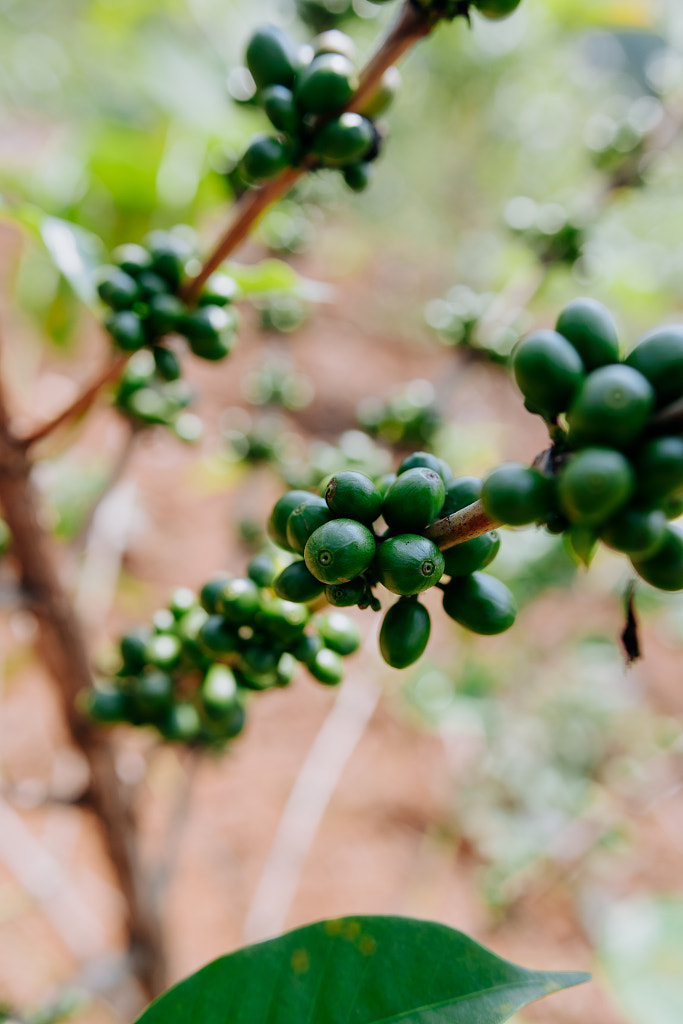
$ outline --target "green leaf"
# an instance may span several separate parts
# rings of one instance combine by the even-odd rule
[[[48,214],[31,204],[14,205],[0,201],[0,216],[26,228],[41,240],[53,263],[68,282],[76,295],[83,303],[92,308],[98,307],[95,279],[95,271],[104,261],[104,248],[101,239],[75,224]]]
[[[599,956],[607,978],[629,1021],[636,1024],[680,1024],[683,1017],[683,900],[664,897],[637,897],[614,906],[605,916],[599,948]]]
[[[595,531],[588,527],[577,526],[573,526],[566,534],[569,550],[572,555],[578,563],[583,565],[588,569],[594,557],[597,550],[599,538]]]
[[[283,261],[270,258],[253,265],[248,265],[230,262],[223,265],[226,272],[235,279],[243,293],[247,296],[266,294],[272,292],[296,292],[299,281],[299,276],[293,268]]]
[[[590,976],[579,973],[552,973],[528,971],[501,959],[461,933],[440,924],[395,917],[353,917],[321,922],[218,959],[156,1000],[139,1019],[138,1024],[347,1024],[388,1024],[399,1020],[404,1024],[501,1024],[526,1004],[558,990],[582,983]]]

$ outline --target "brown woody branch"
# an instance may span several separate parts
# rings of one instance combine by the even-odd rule
[[[124,796],[116,774],[113,751],[108,741],[79,714],[76,704],[78,694],[92,685],[89,657],[79,623],[58,574],[52,542],[42,526],[39,500],[31,479],[32,465],[28,457],[26,441],[13,437],[3,396],[0,389],[0,504],[12,535],[12,553],[18,564],[21,584],[39,624],[40,647],[45,663],[55,680],[63,714],[74,742],[86,758],[90,773],[89,788],[84,798],[96,816],[127,908],[127,927],[133,971],[147,997],[161,993],[164,986],[164,956],[161,929],[139,861],[135,841],[135,825],[131,806]]]
[[[121,354],[114,357],[89,385],[84,389],[70,405],[57,415],[22,438],[15,439],[17,443],[26,450],[59,428],[88,410],[96,400],[102,388],[117,378],[127,363],[129,356]]]
[[[430,525],[424,532],[425,536],[434,541],[441,550],[445,550],[482,535],[502,524],[488,516],[479,500],[468,506]]]
[[[196,276],[188,281],[182,296],[189,302],[194,301],[209,277],[246,237],[257,219],[274,203],[284,196],[297,181],[318,164],[305,161],[302,166],[289,168],[259,187],[245,194],[236,206],[235,217]],[[344,110],[356,111],[375,93],[386,70],[391,66],[417,41],[430,33],[436,23],[435,19],[409,1],[405,0],[397,18],[361,73],[358,88]]]

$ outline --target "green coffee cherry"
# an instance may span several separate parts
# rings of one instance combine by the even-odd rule
[[[129,309],[137,300],[139,296],[139,288],[135,279],[119,267],[110,266],[100,269],[101,278],[97,287],[98,293],[103,302],[116,310],[122,310]]]
[[[145,240],[151,256],[151,270],[162,279],[171,290],[175,292],[180,286],[183,276],[185,263],[190,254],[189,246],[177,236],[164,231],[152,231]],[[143,276],[141,275],[139,279],[142,285]]]
[[[176,354],[172,350],[160,345],[154,347],[153,353],[155,365],[157,372],[162,379],[166,381],[171,381],[178,380],[181,375],[181,367],[180,362]]]
[[[431,622],[428,610],[414,598],[402,598],[385,613],[379,636],[380,651],[385,662],[394,668],[403,669],[417,661],[424,652],[430,636]]]
[[[641,444],[632,458],[636,476],[637,491],[646,503],[655,503],[683,488],[683,438],[670,436],[653,439]]]
[[[659,589],[667,591],[677,591],[683,589],[683,531],[679,528],[668,524],[666,537],[654,556],[641,560],[633,559],[633,565],[637,573],[647,582]]]
[[[198,738],[201,730],[201,720],[197,710],[190,702],[179,702],[171,706],[165,719],[161,725],[160,729],[165,738],[171,741],[188,743]]]
[[[327,54],[314,58],[312,62],[299,73],[294,92],[297,105],[303,112],[318,115],[332,114],[341,108],[351,99],[357,85],[357,81],[353,64],[345,57],[339,54]]]
[[[361,473],[353,471],[345,471],[334,476],[327,485],[325,492],[325,501],[332,512],[343,518],[353,518],[369,527],[379,516],[382,509],[382,497],[380,491],[370,478]]]
[[[421,530],[436,518],[444,503],[445,489],[440,475],[433,470],[425,468],[413,468],[402,473],[386,492],[382,506],[382,514],[389,528],[396,533],[414,533]]]
[[[359,629],[355,622],[347,616],[339,612],[329,612],[313,621],[317,626],[319,634],[328,648],[343,656],[351,655],[359,649],[362,637]]]
[[[500,547],[500,537],[497,531],[490,531],[482,535],[457,545],[443,552],[445,563],[444,574],[452,577],[468,575],[489,565],[497,555]]]
[[[254,623],[261,630],[287,644],[294,643],[304,629],[310,617],[310,613],[306,605],[292,602],[276,597],[269,600],[262,600],[260,608],[254,617]]]
[[[439,474],[446,488],[454,481],[454,477],[450,467],[446,464],[444,460],[428,452],[417,451],[412,453],[404,458],[400,464],[397,471],[397,475],[400,476],[411,469],[420,468],[425,468],[430,469]]]
[[[346,112],[326,124],[316,135],[311,149],[326,165],[342,167],[346,165],[355,164],[367,154],[375,141],[375,132],[371,122],[357,113]]]
[[[168,673],[160,671],[151,671],[142,674],[135,679],[132,691],[132,698],[138,713],[147,718],[156,718],[161,714],[167,711],[171,704],[173,696],[173,679]]]
[[[224,656],[235,652],[239,645],[239,638],[235,625],[225,621],[221,614],[210,614],[197,632],[197,641],[202,649],[214,657]]]
[[[522,0],[474,0],[473,6],[483,15],[487,18],[497,20],[507,17],[515,11]]]
[[[553,419],[570,405],[584,377],[584,365],[577,351],[563,336],[552,330],[541,330],[527,337],[519,343],[513,355],[513,370],[519,387],[528,402],[547,417]]]
[[[341,680],[343,676],[343,664],[339,655],[332,650],[325,647],[320,650],[307,664],[308,671],[320,682],[326,685],[337,685]]]
[[[250,578],[233,578],[226,583],[217,601],[219,613],[223,615],[228,622],[237,625],[248,624],[260,608],[260,598],[259,591],[255,583]]]
[[[95,723],[111,725],[127,721],[129,713],[129,702],[125,694],[118,689],[110,686],[98,685],[85,693],[82,700],[83,710]]]
[[[152,257],[149,251],[143,246],[133,243],[127,243],[116,248],[112,254],[113,261],[124,272],[134,278],[138,278],[141,273],[152,268]]]
[[[285,568],[275,580],[273,586],[276,594],[281,598],[288,601],[303,603],[311,602],[322,594],[324,587],[309,571],[303,561],[296,561]]]
[[[247,569],[247,575],[251,579],[260,587],[270,587],[278,574],[280,568],[275,558],[267,552],[255,554],[248,564]]]
[[[105,320],[105,327],[119,348],[125,352],[133,352],[143,347],[148,342],[142,320],[136,313],[130,310],[123,310],[113,314]]]
[[[355,55],[355,45],[352,39],[345,33],[336,29],[332,29],[321,33],[312,40],[312,44],[314,56],[319,56],[324,53],[336,53],[345,56],[349,61],[353,62]]]
[[[496,468],[484,480],[481,493],[481,502],[487,514],[499,522],[512,526],[520,526],[545,519],[553,509],[553,486],[551,481],[536,470],[520,463],[507,463]]]
[[[293,40],[281,29],[273,25],[264,25],[255,31],[250,40],[246,52],[246,64],[259,90],[272,85],[292,86],[295,79],[297,60],[297,51]]]
[[[516,617],[516,608],[513,596],[507,587],[500,581],[484,573],[476,572],[469,576],[453,579],[446,587],[443,597],[443,607],[447,615],[472,632],[483,635],[494,635],[504,632],[512,626]]]
[[[150,332],[156,338],[172,332],[182,325],[183,319],[186,313],[186,308],[183,302],[175,296],[166,293],[154,296],[150,299],[148,316],[146,322]]]
[[[352,519],[337,519],[323,525],[312,534],[307,542],[304,553],[305,562],[310,572],[321,582],[327,584],[348,583],[367,569],[374,558],[376,546],[374,535],[364,526]]]
[[[372,178],[373,173],[373,166],[369,163],[355,163],[343,168],[343,173],[344,181],[351,190],[357,192],[362,192],[367,188]]]
[[[570,442],[581,446],[595,444],[618,448],[628,448],[644,430],[655,402],[655,391],[646,378],[636,370],[622,364],[614,364],[596,369],[585,378],[569,410],[567,418],[570,429]]]
[[[170,287],[168,281],[153,271],[151,270],[142,272],[137,279],[140,290],[140,297],[143,302],[150,303],[152,299],[157,298],[160,296],[170,294]]]
[[[224,306],[229,304],[235,300],[239,294],[239,287],[233,277],[223,271],[216,271],[208,279],[198,299],[198,305],[207,305]]]
[[[374,120],[386,111],[393,102],[399,90],[401,83],[401,74],[395,66],[391,66],[384,73],[377,89],[365,102],[363,106],[359,111],[364,117]]]
[[[367,584],[364,578],[360,577],[347,583],[346,583],[325,586],[325,595],[328,603],[336,607],[350,607],[358,605],[365,600],[367,589]]]
[[[587,371],[619,361],[619,346],[616,326],[610,311],[601,303],[589,298],[580,298],[568,304],[559,316],[556,326],[556,331],[569,341],[578,352]]]
[[[609,448],[586,448],[573,455],[567,464],[558,474],[558,495],[561,508],[572,522],[585,526],[601,526],[629,502],[635,488],[635,479],[633,470],[629,462],[621,453]]]
[[[219,306],[206,305],[196,308],[184,316],[177,329],[188,339],[192,353],[206,360],[216,361],[224,358],[232,349],[237,322],[236,314],[232,311]]]
[[[427,538],[410,534],[402,534],[382,541],[378,546],[374,566],[379,580],[386,589],[402,596],[417,595],[438,583],[444,572],[445,563],[443,554],[433,542]]]
[[[320,636],[317,633],[313,634],[302,634],[296,641],[292,649],[292,653],[295,658],[306,665],[314,659],[318,652],[322,650],[325,646]]]
[[[471,476],[464,476],[455,479],[446,486],[444,502],[439,513],[439,518],[444,518],[460,510],[477,501],[481,497],[482,479]]]
[[[287,492],[276,502],[267,525],[268,536],[277,544],[286,550],[293,550],[290,546],[287,536],[287,528],[289,516],[300,505],[306,502],[312,497],[311,492],[298,489]]]
[[[178,664],[181,653],[181,643],[177,636],[164,633],[153,637],[149,640],[145,653],[145,659],[146,663],[162,668],[171,668]]]
[[[149,629],[143,627],[128,632],[122,636],[119,642],[119,647],[124,669],[132,674],[142,671],[147,663],[147,645],[151,637]]]
[[[305,501],[295,508],[288,518],[286,534],[289,549],[303,555],[307,541],[313,532],[326,523],[331,521],[334,517],[325,500],[317,495],[309,494]]]
[[[658,509],[648,511],[636,508],[628,508],[615,516],[601,532],[601,538],[608,546],[625,553],[636,559],[647,559],[655,554],[666,538],[668,525],[666,515]]]
[[[266,134],[257,134],[252,140],[242,157],[241,168],[244,175],[248,180],[256,182],[269,179],[276,176],[289,166],[291,153],[290,147],[286,142]]]
[[[219,603],[220,597],[226,585],[232,577],[227,573],[220,573],[206,582],[202,587],[199,593],[199,601],[202,607],[211,615],[216,614],[219,610]]]
[[[288,134],[294,134],[299,126],[299,113],[291,90],[282,85],[271,85],[261,92],[260,98],[264,111],[275,128]]]
[[[654,330],[644,337],[626,358],[626,364],[641,373],[651,384],[655,390],[659,407],[679,399],[683,392],[683,325],[670,325]]]

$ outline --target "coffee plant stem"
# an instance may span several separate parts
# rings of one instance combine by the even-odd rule
[[[195,300],[208,278],[239,245],[245,238],[257,219],[274,203],[284,196],[298,179],[310,171],[316,162],[285,169],[282,173],[246,194],[236,205],[236,216],[227,229],[195,277],[189,280],[183,291],[183,298],[189,302]],[[385,71],[390,67],[413,45],[420,39],[429,34],[437,22],[409,1],[405,0],[397,18],[361,73],[358,89],[344,109],[348,111],[357,111],[378,87]]]
[[[92,685],[89,656],[81,628],[58,574],[52,543],[43,526],[39,499],[31,478],[32,468],[25,441],[13,435],[3,394],[0,388],[0,504],[12,535],[12,553],[18,564],[21,584],[39,624],[39,643],[43,660],[56,681],[61,710],[73,741],[87,760],[90,775],[89,788],[83,800],[96,816],[126,905],[126,921],[133,971],[145,995],[151,997],[163,991],[165,961],[160,923],[150,899],[135,844],[135,824],[131,805],[124,795],[115,768],[114,754],[107,740],[77,709],[77,695]]]
[[[120,374],[128,360],[129,355],[116,355],[97,376],[77,397],[72,403],[57,415],[22,438],[17,439],[17,443],[26,450],[59,428],[88,410],[96,400],[102,388],[116,379]]]
[[[442,551],[482,535],[500,525],[485,512],[480,501],[476,501],[468,506],[432,524],[424,531],[424,535],[435,542]]]

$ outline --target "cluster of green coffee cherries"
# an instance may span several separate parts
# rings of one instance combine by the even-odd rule
[[[491,519],[514,527],[535,522],[545,523],[552,532],[580,533],[584,541],[600,542],[629,556],[636,573],[659,590],[683,590],[683,530],[669,521],[683,513],[683,429],[678,405],[683,397],[683,325],[669,325],[650,332],[621,361],[616,327],[608,309],[592,299],[577,299],[562,310],[554,330],[542,330],[529,335],[518,345],[513,357],[514,374],[530,411],[542,415],[549,425],[554,444],[537,468],[514,463],[499,466],[485,479],[480,500]]]
[[[105,320],[105,326],[117,347],[128,354],[148,347],[153,355],[157,375],[166,382],[177,381],[181,375],[180,360],[168,341],[170,334],[183,336],[196,356],[211,361],[222,360],[232,350],[239,319],[231,305],[238,292],[237,284],[230,275],[219,270],[210,277],[194,305],[188,305],[180,294],[187,264],[193,255],[191,248],[182,237],[171,232],[154,231],[145,240],[145,245],[125,244],[113,252],[113,264],[100,269],[97,293],[110,310]]]
[[[414,379],[386,400],[370,397],[362,400],[357,407],[356,418],[362,428],[385,443],[398,447],[431,446],[437,431],[442,425],[442,417],[437,407],[435,391],[431,383],[423,379]]]
[[[343,112],[358,87],[357,71],[353,61],[354,45],[350,37],[337,30],[328,31],[315,38],[310,46],[299,47],[285,31],[275,25],[266,25],[257,29],[249,41],[246,52],[246,64],[257,89],[256,97],[278,135],[260,134],[253,138],[242,157],[239,167],[240,174],[247,183],[255,184],[276,176],[288,167],[306,165],[312,168],[335,168],[341,171],[347,186],[356,191],[364,190],[370,180],[371,164],[379,153],[380,135],[373,120],[388,107],[397,89],[399,78],[397,69],[391,68],[386,72],[378,89],[359,112]]]
[[[306,606],[281,599],[271,587],[283,563],[269,552],[253,556],[245,577],[215,576],[205,584],[198,595],[186,587],[174,592],[167,607],[155,612],[151,625],[126,633],[119,642],[119,667],[113,676],[84,693],[82,707],[92,720],[103,725],[124,723],[155,728],[163,740],[219,750],[243,730],[248,693],[286,686],[291,682],[298,662],[303,663],[315,680],[334,687],[343,677],[343,658],[355,652],[361,643],[357,625],[341,612],[313,616]]]
[[[189,443],[199,440],[203,427],[200,418],[186,409],[194,399],[193,389],[182,379],[168,381],[158,373],[152,352],[148,349],[143,349],[133,354],[114,390],[114,402],[118,410],[138,428],[161,426],[168,428],[180,439]]]
[[[436,585],[443,590],[443,606],[447,615],[471,631],[486,635],[501,633],[513,624],[516,612],[512,595],[504,584],[481,570],[489,565],[499,550],[500,540],[495,530],[444,551],[422,533],[428,525],[470,505],[480,497],[481,481],[472,477],[456,478],[444,461],[427,452],[416,452],[404,459],[395,473],[375,481],[360,472],[340,472],[324,483],[321,495],[302,490],[287,491],[276,503],[268,523],[268,534],[277,545],[299,556],[274,581],[275,592],[288,601],[309,603],[323,595],[335,607],[381,608],[375,588],[380,585],[400,599],[385,612],[380,632],[380,650],[385,661],[394,668],[405,668],[417,660],[426,648],[431,628],[430,615],[418,596]]]

